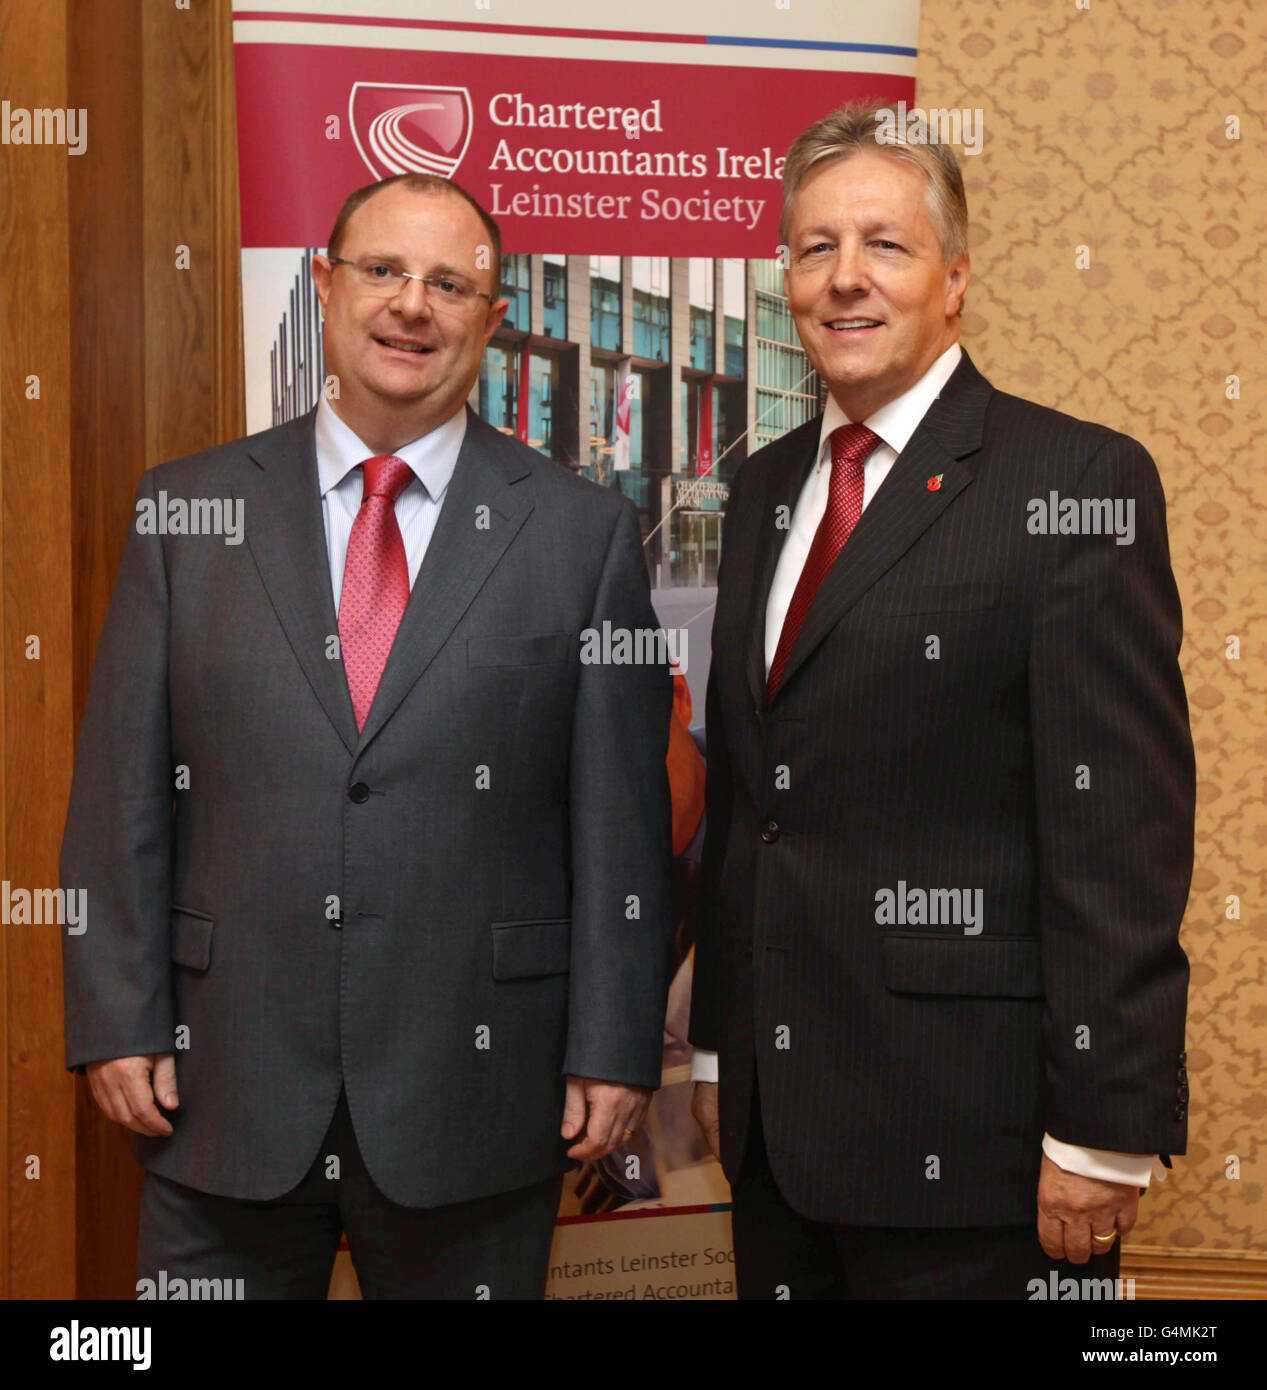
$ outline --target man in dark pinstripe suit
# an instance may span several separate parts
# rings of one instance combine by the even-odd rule
[[[969,279],[963,183],[952,151],[935,143],[878,144],[875,108],[844,108],[801,135],[787,157],[783,229],[788,299],[807,353],[830,388],[827,412],[754,455],[737,474],[728,507],[708,698],[708,820],[692,1017],[697,1115],[722,1159],[732,1190],[740,1297],[1011,1298],[1108,1295],[1142,1190],[1186,1141],[1185,1013],[1188,963],[1177,938],[1193,867],[1194,765],[1179,659],[1182,614],[1168,556],[1164,499],[1154,462],[1134,439],[995,391],[959,346],[959,314]]]

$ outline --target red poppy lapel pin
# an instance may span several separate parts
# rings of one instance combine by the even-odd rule
[[[937,492],[941,487],[944,474],[938,474],[928,479],[927,483],[927,487],[930,492]]]

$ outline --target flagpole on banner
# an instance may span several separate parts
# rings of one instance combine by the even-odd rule
[[[516,418],[516,437],[520,442],[527,443],[529,437],[530,409],[530,352],[531,334],[522,343],[518,357],[517,405]]]
[[[714,423],[713,398],[715,375],[709,374],[703,381],[698,415],[697,466],[696,477],[707,477],[713,472],[713,439]]]
[[[634,385],[634,375],[630,367],[629,359],[623,359],[619,367],[614,462],[614,471],[626,471],[631,468],[630,447],[631,406]]]

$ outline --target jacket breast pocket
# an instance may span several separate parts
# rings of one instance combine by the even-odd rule
[[[878,611],[885,616],[897,616],[994,609],[999,605],[1002,589],[1001,582],[971,581],[939,584],[921,584],[896,587],[878,601]]]
[[[894,932],[884,935],[884,979],[887,990],[903,994],[974,996],[1009,998],[1043,998],[1044,994],[1040,941],[1035,937],[985,937],[945,936],[914,932]]]
[[[209,968],[215,919],[211,916],[196,910],[173,905],[171,909],[171,960],[193,970],[204,971]]]
[[[495,980],[508,980],[564,974],[570,970],[570,918],[492,923],[492,972]]]
[[[494,666],[526,666],[566,661],[577,639],[570,633],[549,633],[539,635],[475,636],[468,639],[468,668]]]

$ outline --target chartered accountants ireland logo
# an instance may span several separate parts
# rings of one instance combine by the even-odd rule
[[[376,180],[413,172],[453,178],[471,142],[472,110],[469,92],[466,87],[354,82],[349,95],[349,123],[360,155]]]

